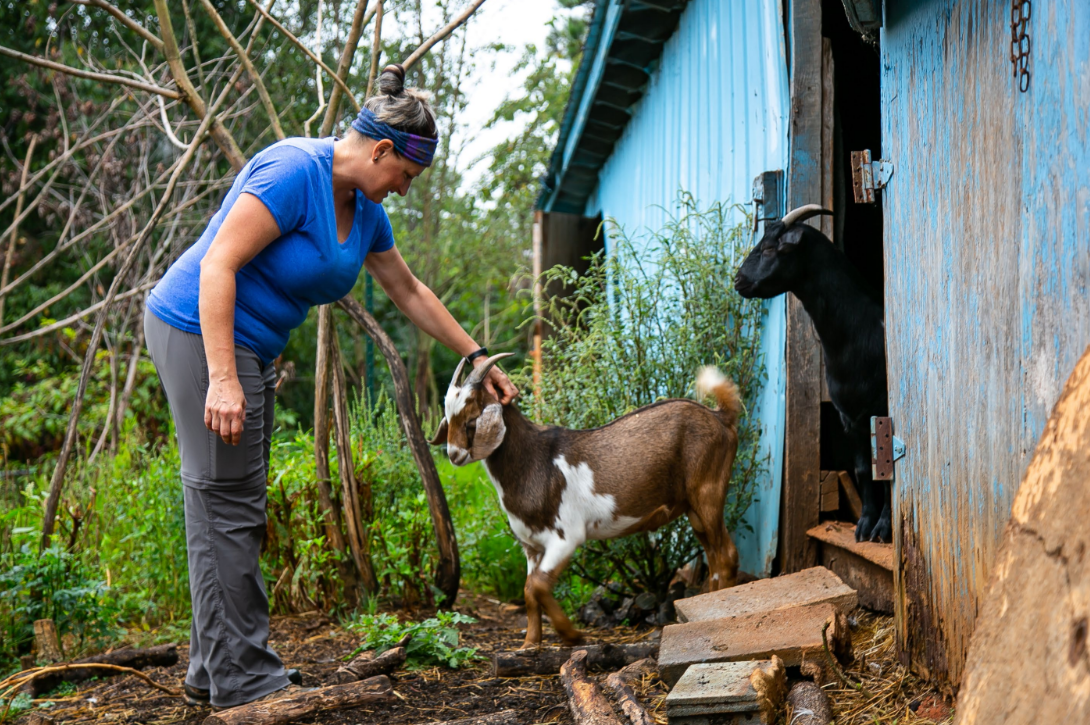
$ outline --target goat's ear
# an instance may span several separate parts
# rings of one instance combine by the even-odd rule
[[[441,421],[438,429],[432,438],[429,442],[431,445],[440,446],[447,444],[448,436],[448,422],[445,416]]]
[[[783,251],[787,252],[796,250],[801,241],[803,236],[803,229],[802,225],[797,225],[785,231],[778,239],[778,251]]]

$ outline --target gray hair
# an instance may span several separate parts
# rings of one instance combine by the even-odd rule
[[[430,138],[438,138],[435,114],[429,103],[429,94],[419,89],[404,86],[404,69],[398,64],[386,66],[376,80],[376,93],[367,99],[364,105],[375,114],[376,119],[400,131]]]

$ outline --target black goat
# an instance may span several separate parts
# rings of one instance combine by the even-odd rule
[[[820,231],[801,223],[812,216],[832,213],[816,205],[806,205],[787,214],[781,221],[768,224],[762,239],[747,256],[736,274],[735,288],[744,298],[771,298],[787,292],[794,293],[812,319],[824,351],[827,385],[852,449],[856,478],[861,493],[863,509],[856,528],[856,540],[892,541],[890,485],[871,480],[870,416],[887,416],[887,382],[884,343],[883,307],[877,295],[846,257]]]

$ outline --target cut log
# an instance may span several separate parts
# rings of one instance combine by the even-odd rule
[[[793,685],[787,695],[787,704],[788,708],[787,721],[795,725],[828,725],[833,722],[832,709],[826,693],[814,683],[807,681],[800,681]]]
[[[39,660],[51,663],[59,662],[64,660],[55,623],[52,619],[42,619],[34,621],[33,626],[35,637],[35,642]]]
[[[575,651],[585,651],[587,655],[586,667],[594,671],[614,670],[648,657],[656,657],[659,649],[658,643],[639,643],[623,645],[604,644],[572,648],[545,648],[497,652],[493,656],[493,677],[517,677],[556,674]]]
[[[260,701],[218,712],[205,719],[202,725],[280,725],[309,717],[324,711],[387,703],[395,699],[390,680],[383,675],[358,682],[302,691],[279,699]]]
[[[655,725],[655,721],[636,698],[630,683],[652,673],[657,673],[657,664],[653,658],[646,658],[627,666],[616,672],[609,675],[606,680],[606,685],[618,707],[627,718],[632,725]]]
[[[370,652],[363,653],[344,666],[340,668],[334,673],[333,682],[337,684],[344,684],[370,678],[379,675],[388,675],[405,663],[407,656],[405,646],[397,646],[377,656]]]
[[[511,709],[487,715],[473,716],[448,721],[427,723],[426,725],[520,725],[520,720],[518,711]]]
[[[570,710],[576,725],[624,725],[615,714],[612,707],[599,686],[587,677],[586,662],[588,656],[586,650],[576,650],[560,670],[561,680],[568,698]]]
[[[145,649],[136,649],[126,648],[82,659],[70,664],[104,664],[139,669],[160,666],[167,667],[175,665],[178,661],[177,644],[165,644]],[[34,697],[53,689],[63,682],[76,682],[96,677],[108,677],[123,674],[110,669],[81,668],[46,674],[33,680],[24,687],[23,691]]]
[[[1090,556],[1085,556],[1090,540],[1086,511],[1090,511],[1090,377],[1090,347],[1073,370],[1044,430],[1011,508],[1011,516],[990,566],[991,584],[979,608],[958,697],[955,722],[962,725],[1090,722]],[[927,618],[921,611],[906,617],[905,627]]]

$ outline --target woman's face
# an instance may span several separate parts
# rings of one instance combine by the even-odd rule
[[[396,193],[402,196],[406,195],[413,180],[427,168],[395,153],[392,141],[385,139],[374,143],[364,161],[364,174],[358,187],[369,200],[380,204],[391,193]]]

